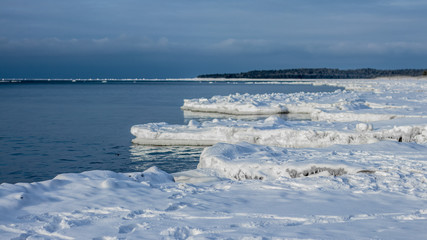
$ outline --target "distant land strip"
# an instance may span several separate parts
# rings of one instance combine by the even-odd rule
[[[256,70],[247,72],[237,73],[209,74],[198,75],[197,78],[224,78],[228,79],[239,78],[262,79],[352,79],[371,78],[386,77],[409,76],[413,77],[422,76],[427,76],[427,69],[406,69],[386,70],[382,70],[367,68],[348,70],[344,70],[328,68],[301,68],[299,69],[266,70]]]

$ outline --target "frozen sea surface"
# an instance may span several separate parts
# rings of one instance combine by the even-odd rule
[[[136,129],[146,129],[151,126],[150,131],[159,135],[180,136],[171,140],[183,139],[188,133],[204,135],[204,131],[211,131],[215,124],[233,129],[228,136],[241,135],[244,128],[245,137],[255,134],[252,138],[268,136],[263,131],[268,130],[270,135],[281,132],[283,128],[319,133],[320,138],[307,138],[311,146],[288,147],[277,144],[261,144],[257,142],[228,142],[216,143],[204,149],[196,169],[169,174],[156,167],[136,172],[89,171],[80,173],[61,174],[50,180],[39,182],[10,184],[4,183],[0,185],[0,236],[8,239],[278,239],[424,239],[427,234],[427,168],[426,117],[427,79],[378,79],[374,80],[316,80],[317,84],[339,85],[348,89],[322,98],[325,103],[332,104],[330,108],[314,107],[315,112],[321,111],[342,117],[287,123],[274,116],[264,120],[232,119],[191,121],[186,124],[168,123],[142,124]],[[336,95],[357,96],[363,104],[349,104],[354,107],[336,107]],[[355,143],[336,140],[347,134],[359,134],[369,140]],[[318,139],[336,141],[332,144],[316,146]],[[375,114],[376,118],[360,119],[365,114]],[[308,103],[310,93],[307,98],[301,96],[301,104]],[[381,114],[399,116],[383,120]],[[343,99],[344,106],[352,102],[353,98]],[[325,138],[326,131],[337,134]],[[151,146],[142,145],[149,153]]]

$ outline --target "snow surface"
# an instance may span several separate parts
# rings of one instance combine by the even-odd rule
[[[262,120],[234,119],[214,119],[201,122],[191,121],[186,125],[171,125],[163,122],[132,126],[132,133],[138,137],[133,141],[145,144],[182,144],[212,145],[203,151],[197,169],[170,174],[153,167],[142,172],[118,173],[107,171],[94,171],[62,174],[49,181],[0,185],[0,239],[275,239],[424,239],[427,234],[427,127],[427,79],[381,79],[377,80],[318,80],[314,83],[343,86],[347,90],[330,93],[302,93],[286,95],[284,99],[297,97],[301,99],[290,104],[313,107],[312,113],[328,113],[327,119],[318,118],[313,121],[284,121],[275,115]],[[259,106],[274,106],[268,100]],[[277,95],[264,95],[267,99]]]
[[[211,98],[189,99],[185,99],[182,109],[188,111],[218,113],[237,115],[252,115],[257,114],[266,115],[282,113],[307,113],[311,114],[311,119],[319,121],[360,121],[369,122],[404,117],[410,117],[421,118],[425,117],[426,111],[425,106],[427,101],[424,97],[427,86],[422,80],[388,80],[384,79],[370,80],[361,80],[320,80],[315,82],[316,85],[325,84],[346,88],[344,91],[338,90],[332,93],[300,93],[284,94],[280,93],[251,95],[249,94],[234,94],[227,96],[215,96]]]
[[[372,130],[372,124],[362,123],[350,123],[348,124],[324,122],[287,122],[276,116],[271,116],[264,120],[252,121],[247,121],[228,119],[215,119],[211,121],[199,122],[192,120],[186,125],[172,125],[165,123],[152,123],[140,125],[136,125],[131,128],[131,133],[137,137],[132,141],[137,144],[156,145],[181,145],[208,146],[219,142],[238,143],[243,141],[253,143],[274,146],[279,146],[296,148],[307,147],[324,147],[336,144],[361,144],[372,143],[386,139],[392,139],[398,141],[423,143],[427,143],[427,119],[422,118],[417,124],[420,125],[400,126],[395,125],[391,128],[380,128],[377,130]]]

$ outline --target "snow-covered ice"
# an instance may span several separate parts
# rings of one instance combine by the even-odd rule
[[[345,90],[332,93],[302,93],[286,95],[264,95],[265,100],[252,105],[261,109],[257,114],[283,101],[287,110],[302,109],[310,114],[312,121],[285,121],[273,115],[264,119],[228,118],[191,121],[185,125],[173,125],[165,123],[153,123],[133,126],[134,143],[166,145],[208,145],[201,154],[198,169],[170,174],[153,167],[142,172],[124,173],[101,171],[62,174],[49,181],[0,185],[0,239],[229,239],[424,239],[427,234],[427,159],[427,79],[378,79],[374,80],[315,80],[315,84],[341,85]],[[212,109],[227,106],[226,102],[237,102],[237,95],[217,97],[217,102],[207,99]],[[245,106],[252,96],[240,95],[239,101]],[[132,149],[137,156],[138,147]],[[233,109],[241,103],[228,108]]]
[[[366,170],[358,166],[353,166],[347,161],[337,160],[331,156],[309,159],[306,156],[310,149],[303,149],[304,154],[301,154],[301,150],[289,150],[281,148],[245,143],[234,144],[218,143],[212,147],[206,148],[200,158],[198,168],[216,169],[222,177],[239,180],[247,179],[264,180],[272,180],[284,177],[292,178],[315,175],[334,176],[340,176],[344,174],[353,174],[365,171],[375,171],[373,170]],[[319,150],[314,151],[316,154]]]
[[[219,144],[205,150],[199,169],[173,174],[175,181],[170,175],[155,168],[138,173],[116,173],[108,171],[93,171],[76,174],[62,174],[51,180],[37,183],[2,184],[0,188],[0,231],[2,238],[57,239],[141,239],[234,238],[265,238],[328,239],[376,239],[421,239],[426,235],[427,211],[427,164],[426,160],[427,146],[414,143],[402,143],[391,141],[385,141],[367,145],[343,145],[319,149],[289,149],[252,145],[245,142],[237,145]],[[335,177],[326,172],[294,178],[288,175],[286,169],[303,171],[314,165],[344,168],[345,172]],[[234,171],[241,171],[236,176],[253,176],[237,179]],[[200,168],[208,162],[212,168]]]
[[[165,123],[151,123],[132,126],[131,133],[137,137],[132,141],[137,144],[156,145],[212,145],[219,142],[236,143],[243,141],[259,144],[288,147],[323,147],[335,144],[362,144],[375,142],[380,140],[389,139],[422,143],[427,141],[427,105],[426,94],[427,88],[426,79],[399,80],[379,79],[377,80],[319,80],[316,84],[327,84],[340,86],[347,89],[328,93],[259,94],[255,95],[243,94],[235,94],[227,96],[215,96],[211,98],[191,99],[184,100],[183,109],[192,112],[193,118],[199,113],[205,113],[230,114],[218,119],[211,119],[201,122],[191,119],[187,125],[172,125]],[[271,116],[263,120],[251,121],[244,119],[231,117],[231,115],[241,116],[263,114],[279,114],[285,112],[296,114],[309,114],[312,121],[284,121],[278,117]]]
[[[236,143],[243,141],[253,143],[273,146],[294,147],[324,147],[336,144],[362,144],[371,143],[387,139],[391,139],[399,141],[425,143],[427,142],[427,119],[421,119],[425,122],[418,121],[417,125],[408,125],[398,126],[394,125],[391,128],[383,127],[384,123],[378,124],[378,129],[372,131],[372,124],[356,122],[348,123],[314,122],[287,122],[276,116],[271,116],[264,120],[252,121],[247,121],[228,119],[216,119],[202,123],[192,120],[186,125],[172,125],[165,123],[152,123],[140,125],[136,125],[131,128],[131,133],[137,137],[132,141],[137,144],[156,145],[181,145],[208,146],[219,142]]]
[[[313,82],[316,84],[326,84],[345,88],[345,91],[339,90],[332,93],[302,93],[284,94],[280,93],[251,95],[249,94],[234,94],[227,96],[214,96],[210,98],[190,99],[185,99],[182,109],[188,111],[218,113],[237,115],[252,115],[257,114],[266,115],[282,113],[310,113],[313,120],[322,121],[362,121],[367,122],[404,117],[425,117],[426,111],[424,107],[427,102],[423,97],[427,88],[426,84],[421,79],[409,80],[389,80],[385,79],[369,80],[357,79],[359,80],[320,80]]]

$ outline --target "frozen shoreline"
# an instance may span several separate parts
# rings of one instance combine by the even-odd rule
[[[427,220],[426,161],[427,145],[385,141],[378,143],[358,146],[344,145],[318,149],[275,149],[247,144],[239,145],[217,145],[205,151],[202,162],[211,161],[211,167],[173,174],[174,182],[172,176],[155,168],[139,173],[116,173],[108,171],[93,171],[76,174],[62,174],[51,180],[36,183],[2,184],[0,188],[0,231],[5,238],[26,237],[53,239],[162,238],[171,239],[203,238],[251,238],[272,237],[301,239],[312,238],[334,238],[365,239],[378,238],[397,239],[408,238],[421,239],[426,235],[425,224]],[[334,178],[325,172],[296,178],[275,174],[279,169],[286,173],[286,169],[274,168],[276,160],[292,166],[292,170],[302,170],[314,162],[318,167],[325,163],[329,166],[345,168],[346,172]],[[253,178],[236,178],[232,172],[222,172],[222,168],[232,171],[237,170],[237,177],[252,174]],[[272,161],[270,165],[260,165],[259,160]],[[269,174],[263,180],[259,180],[259,173]],[[214,155],[218,161],[214,166],[211,159]],[[371,171],[358,173],[359,168]]]
[[[325,123],[314,126],[310,123],[305,123],[297,122],[289,123],[275,116],[262,120],[249,122],[245,121],[228,119],[207,121],[201,123],[194,121],[190,121],[188,125],[170,125],[166,123],[154,123],[132,126],[131,133],[137,137],[133,139],[133,143],[145,145],[167,146],[172,145],[197,146],[208,146],[222,142],[233,143],[246,142],[265,145],[297,148],[312,147],[325,147],[337,144],[366,144],[386,140],[423,143],[427,143],[427,124],[419,125],[409,125],[397,126],[395,125],[391,128],[381,128],[376,130],[372,130],[372,124],[363,123],[341,124],[335,124]],[[417,119],[418,124],[422,124],[423,117],[421,120]]]
[[[132,131],[137,137],[134,141],[146,144],[161,143],[166,145],[195,143],[213,145],[204,149],[197,169],[172,174],[168,174],[154,167],[143,172],[119,173],[108,171],[93,171],[60,175],[49,181],[0,185],[0,236],[9,239],[174,239],[238,238],[258,239],[267,238],[320,239],[423,239],[427,234],[427,111],[427,79],[362,80],[316,80],[314,84],[325,84],[345,87],[347,90],[332,93],[275,95],[249,96],[237,95],[190,101],[201,106],[230,109],[252,106],[269,108],[284,101],[288,110],[295,105],[294,112],[309,111],[312,121],[286,121],[274,116],[261,120],[230,119],[226,118],[199,122],[191,121],[186,125],[172,125],[165,123],[154,123],[133,126]],[[259,102],[248,102],[251,98]]]
[[[182,109],[190,113],[193,118],[202,117],[208,113],[218,114],[223,119],[214,119],[201,122],[191,121],[186,125],[170,125],[166,123],[153,123],[136,125],[131,128],[131,133],[135,136],[134,143],[146,145],[212,145],[219,142],[236,143],[243,141],[259,144],[288,147],[323,147],[335,144],[364,144],[389,139],[400,141],[413,141],[424,144],[427,140],[427,101],[425,97],[427,89],[427,80],[418,79],[406,80],[359,80],[354,81],[346,80],[320,80],[315,83],[343,87],[350,90],[340,90],[330,93],[326,93],[258,94],[254,95],[246,94],[234,94],[227,96],[214,96],[210,98],[190,99],[185,99]],[[265,120],[252,121],[238,120],[244,116],[262,115],[267,116],[281,113],[304,114],[310,117],[311,121],[286,122],[276,117],[270,117]]]

